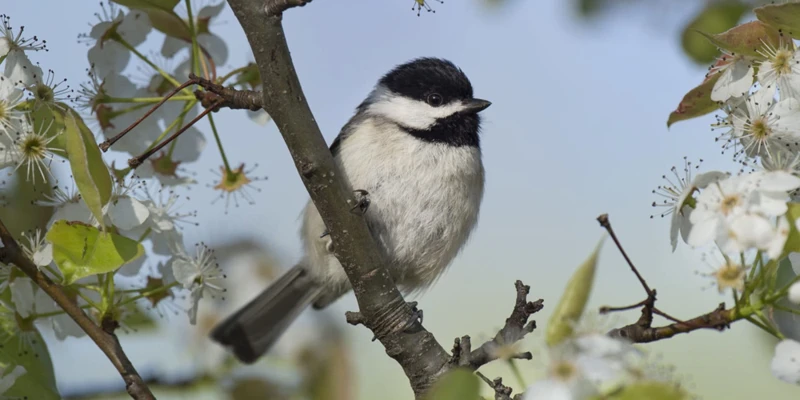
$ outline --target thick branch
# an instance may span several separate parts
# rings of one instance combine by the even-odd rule
[[[535,321],[528,321],[529,317],[543,308],[543,299],[528,303],[527,298],[530,288],[518,280],[515,284],[516,292],[516,301],[510,317],[492,340],[486,342],[477,349],[472,351],[469,335],[455,340],[452,358],[452,363],[461,366],[477,369],[484,365],[501,357],[523,359],[531,359],[533,355],[529,352],[507,354],[514,344],[523,339],[527,334],[532,332],[536,327]]]
[[[205,109],[216,103],[216,108],[246,109],[256,111],[261,109],[263,96],[262,92],[250,90],[238,90],[217,84],[207,79],[192,74],[188,75],[191,81],[196,81],[199,86],[203,87],[206,91],[195,90],[194,95]]]
[[[682,333],[687,333],[701,329],[712,329],[720,331],[724,330],[730,327],[730,323],[735,320],[735,310],[731,309],[726,309],[724,303],[721,303],[716,310],[686,321],[677,322],[661,327],[651,327],[652,317],[652,307],[645,306],[642,311],[642,317],[635,323],[621,328],[610,330],[609,336],[624,338],[636,343],[647,343],[669,338]]]
[[[4,224],[0,220],[0,236],[3,246],[0,250],[0,262],[7,264],[14,264],[21,270],[47,294],[79,325],[106,355],[125,381],[127,393],[134,399],[155,399],[150,390],[127,357],[112,329],[105,330],[93,322],[73,300],[56,284],[40,271],[32,261],[26,257],[24,253]]]
[[[408,326],[414,315],[389,275],[372,237],[362,217],[349,212],[355,201],[348,186],[337,167],[309,107],[296,74],[283,31],[280,12],[288,6],[306,3],[298,0],[227,0],[245,33],[259,68],[263,89],[263,106],[273,119],[280,131],[311,198],[332,237],[336,254],[351,283],[366,325],[383,345],[387,353],[402,366],[416,396],[420,397],[441,374],[447,370],[449,357],[446,351],[418,321]]]

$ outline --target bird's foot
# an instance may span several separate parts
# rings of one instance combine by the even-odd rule
[[[408,306],[412,308],[412,315],[410,319],[399,329],[395,332],[413,333],[412,328],[418,321],[421,325],[423,321],[423,310],[418,308],[418,302],[414,301],[410,302],[407,302]],[[377,336],[373,336],[372,341],[377,340]]]
[[[404,327],[403,332],[409,333],[409,331],[418,321],[421,325],[423,322],[423,310],[418,308],[418,302],[414,301],[407,303],[412,310],[412,316],[409,320]]]
[[[359,215],[364,215],[367,211],[369,207],[370,203],[369,194],[366,190],[361,189],[352,191],[357,194],[356,199],[357,197],[356,204],[349,210],[353,213]]]

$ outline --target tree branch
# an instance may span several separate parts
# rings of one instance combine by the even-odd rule
[[[281,14],[288,6],[306,4],[300,0],[227,0],[245,33],[259,68],[263,90],[263,106],[273,119],[281,133],[309,194],[331,235],[336,255],[351,283],[365,324],[383,345],[387,353],[401,365],[418,399],[448,367],[449,356],[445,350],[418,320],[408,325],[415,316],[387,272],[374,241],[362,217],[349,212],[355,201],[342,173],[338,169],[306,100],[295,71],[283,31]]]
[[[247,90],[238,90],[217,84],[210,80],[191,74],[189,76],[190,80],[194,81],[200,86],[207,90],[205,91],[195,90],[194,95],[200,102],[203,107],[209,108],[213,103],[221,102],[215,106],[219,108],[244,109],[255,111],[260,110],[263,106],[263,93],[259,91]]]
[[[686,321],[677,322],[661,327],[652,327],[652,308],[644,307],[642,311],[642,316],[637,322],[624,327],[611,330],[608,334],[613,337],[625,338],[635,343],[647,343],[669,338],[682,333],[687,333],[701,329],[711,329],[722,331],[730,327],[730,323],[735,320],[735,310],[731,309],[726,309],[723,302],[713,311]]]
[[[730,327],[730,323],[738,319],[737,309],[726,309],[723,302],[713,311],[691,319],[687,321],[682,321],[675,318],[655,307],[657,291],[651,288],[627,255],[612,228],[607,214],[602,214],[597,219],[600,224],[611,236],[632,271],[636,276],[647,294],[647,298],[640,302],[629,306],[617,307],[611,307],[605,306],[600,308],[600,313],[605,313],[630,310],[635,308],[642,307],[640,318],[635,323],[619,328],[611,330],[608,335],[613,337],[624,338],[635,343],[646,343],[669,338],[681,333],[686,333],[701,329],[711,329],[722,331]],[[672,324],[661,327],[652,327],[653,315],[659,315],[672,321]]]
[[[512,345],[523,339],[527,334],[532,332],[536,327],[535,321],[528,322],[529,317],[543,308],[543,299],[528,303],[527,298],[530,288],[518,280],[515,285],[517,295],[515,305],[503,328],[501,328],[492,340],[488,341],[475,350],[471,351],[471,340],[469,336],[465,336],[455,339],[451,361],[455,365],[469,368],[476,370],[482,366],[501,357],[532,360],[532,354],[528,352],[508,354],[503,354],[513,349]]]
[[[497,378],[493,381],[488,378],[480,372],[475,373],[488,385],[494,390],[495,394],[495,400],[522,400],[525,394],[518,394],[513,397],[511,397],[513,390],[509,387],[505,386],[502,382],[502,378]]]
[[[71,298],[56,284],[40,271],[32,261],[25,256],[24,252],[3,223],[0,220],[0,236],[3,246],[0,250],[0,262],[7,264],[14,264],[21,270],[47,294],[80,326],[105,354],[120,374],[125,382],[128,394],[135,399],[154,400],[155,398],[124,352],[113,330],[115,326],[111,321],[104,321],[105,329],[95,324]]]

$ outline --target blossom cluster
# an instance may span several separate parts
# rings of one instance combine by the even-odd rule
[[[48,43],[13,25],[10,16],[0,15],[0,172],[10,178],[1,180],[34,187],[33,204],[49,215],[49,222],[24,232],[14,232],[25,254],[43,274],[62,286],[95,321],[112,318],[125,330],[136,330],[137,321],[168,310],[185,314],[194,326],[203,299],[222,299],[225,279],[212,250],[203,244],[187,250],[183,236],[184,226],[195,226],[196,211],[189,211],[185,191],[198,182],[187,168],[206,149],[206,131],[190,122],[199,114],[200,102],[190,89],[174,90],[194,72],[222,84],[252,88],[260,84],[250,64],[217,76],[217,69],[228,62],[228,49],[222,38],[214,33],[214,24],[227,3],[220,0],[194,11],[187,0],[183,14],[169,10],[171,29],[165,29],[164,21],[150,20],[146,4],[143,9],[118,7],[115,3],[101,4],[89,31],[77,40],[87,45],[88,82],[75,89],[52,70],[47,70],[34,60],[47,50]],[[58,340],[86,335],[45,292],[14,266],[0,264],[0,347],[16,352],[10,361],[2,351],[6,374],[0,373],[0,396],[15,396],[9,389],[19,377],[31,372],[42,354],[40,329],[50,330]],[[255,182],[264,179],[252,176],[253,169],[229,164],[216,127],[211,116],[206,117],[224,162],[216,182],[206,184],[225,198],[226,213],[231,198],[238,207],[240,198],[252,204]],[[153,150],[181,128],[183,132],[139,166],[117,169],[110,160],[120,153],[135,158]],[[161,40],[160,53],[147,55],[138,49],[151,40]],[[96,144],[97,137],[114,140],[108,158]],[[266,124],[270,117],[263,110],[248,113],[256,123]],[[16,207],[17,196],[9,196],[9,207]],[[126,129],[132,133],[117,137]]]
[[[712,126],[724,151],[732,151],[734,161],[741,166],[735,173],[716,171],[696,173],[700,166],[685,159],[683,167],[673,167],[670,174],[664,176],[665,183],[652,192],[660,197],[652,206],[667,208],[661,215],[671,217],[670,241],[674,252],[680,239],[692,247],[711,252],[716,260],[708,273],[721,293],[732,294],[736,308],[752,321],[749,314],[758,314],[756,326],[782,340],[775,350],[772,369],[775,376],[787,382],[800,384],[800,366],[795,362],[800,356],[800,338],[787,336],[776,320],[764,316],[761,311],[800,313],[800,264],[797,257],[800,253],[800,113],[800,52],[794,40],[773,24],[771,8],[791,7],[795,4],[767,5],[755,11],[760,20],[746,23],[709,38],[721,48],[722,54],[710,69],[702,85],[692,91],[671,115],[669,123],[706,114],[716,104],[720,112]]]

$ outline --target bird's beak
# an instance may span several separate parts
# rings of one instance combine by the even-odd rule
[[[481,99],[472,99],[465,102],[465,107],[462,112],[469,113],[477,113],[484,110],[489,107],[492,103],[489,101]]]

